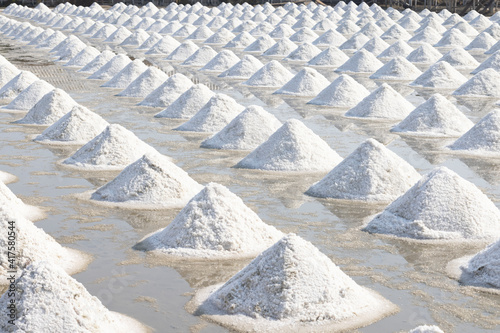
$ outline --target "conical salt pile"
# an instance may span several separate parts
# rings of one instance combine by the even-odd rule
[[[500,240],[490,245],[483,250],[476,254],[460,267],[462,272],[460,279],[460,283],[490,288],[500,288],[500,277],[498,273],[500,269]]]
[[[184,61],[181,65],[185,66],[189,66],[200,67],[204,66],[213,58],[217,55],[217,52],[210,47],[208,46],[202,46],[194,53]]]
[[[73,155],[62,162],[63,164],[81,169],[100,170],[118,170],[122,169],[139,158],[145,153],[157,153],[155,149],[145,143],[128,130],[117,124],[112,124],[74,153]]]
[[[154,116],[160,118],[170,118],[189,119],[205,105],[215,93],[211,91],[208,87],[202,84],[196,84],[183,93],[165,109],[159,113]]]
[[[83,145],[92,139],[104,130],[109,125],[105,120],[95,113],[80,105],[76,105],[67,113],[40,134],[33,140],[36,141],[51,144],[60,144]]]
[[[97,297],[90,295],[83,285],[68,275],[63,269],[48,261],[51,255],[47,255],[46,257],[27,266],[15,283],[17,291],[13,299],[5,293],[0,299],[0,304],[6,308],[13,300],[21,316],[15,320],[16,329],[25,332],[47,332],[55,329],[66,332],[84,332],[88,331],[117,333],[125,331],[129,332],[144,333],[149,331],[143,324],[129,317],[108,310]],[[9,323],[8,313],[5,311],[0,314],[0,328],[4,331],[8,331]]]
[[[0,64],[0,86],[2,86],[6,84],[20,73],[20,72],[15,66],[10,63],[6,62],[7,63]]]
[[[310,60],[321,52],[321,50],[315,46],[307,42],[298,46],[297,48],[284,58],[284,60],[289,61],[308,61]]]
[[[67,62],[64,66],[71,67],[83,67],[93,60],[96,57],[100,54],[100,51],[95,48],[91,46],[87,46]]]
[[[94,73],[111,60],[115,55],[112,51],[108,50],[104,50],[97,56],[91,61],[81,69],[77,71],[79,72],[88,74],[92,74]]]
[[[246,52],[256,52],[261,53],[263,52],[275,44],[275,40],[267,35],[264,35],[259,38],[251,44],[246,47],[243,51]]]
[[[184,61],[195,52],[199,49],[199,47],[191,41],[187,40],[180,45],[168,55],[165,59],[166,60],[177,61]]]
[[[45,217],[45,214],[40,208],[26,204],[20,199],[2,182],[0,182],[0,207],[7,209],[17,212],[25,218],[33,221],[41,219]]]
[[[467,132],[459,138],[449,147],[453,150],[459,150],[486,155],[498,155],[500,152],[500,108],[492,111],[485,116]]]
[[[240,60],[232,51],[228,50],[222,50],[203,67],[199,71],[216,72],[222,72],[230,68],[234,65],[240,61]]]
[[[12,101],[8,105],[4,107],[8,109],[19,110],[29,110],[48,93],[54,89],[52,85],[43,80],[37,80],[30,85],[25,89]]]
[[[208,27],[204,26],[201,26],[197,28],[193,33],[186,37],[186,39],[197,40],[205,40],[214,34]]]
[[[455,88],[466,82],[468,80],[462,74],[455,69],[447,62],[443,61],[444,62],[438,62],[431,66],[421,75],[410,84],[412,86],[419,86],[429,88],[439,88],[443,89],[450,88]]]
[[[395,120],[404,119],[415,107],[390,86],[384,82],[381,86],[372,92],[354,107],[346,112],[345,116],[350,117],[377,118]]]
[[[307,104],[310,104],[337,107],[352,107],[358,104],[364,98],[370,94],[370,93],[364,86],[360,84],[348,75],[342,74]]]
[[[266,224],[237,196],[221,185],[214,183],[210,183],[193,197],[168,226],[150,235],[134,248],[183,257],[208,258],[252,257],[264,250],[281,238],[283,234],[273,227]]]
[[[156,32],[152,32],[150,35],[150,37],[139,46],[138,49],[143,50],[148,50],[161,40],[163,37],[163,36]]]
[[[120,44],[132,35],[132,32],[124,26],[121,26],[116,30],[104,40],[105,43],[109,43]]]
[[[291,52],[297,48],[297,45],[286,37],[284,37],[277,42],[263,53],[262,55],[267,56],[279,56],[284,57],[291,53]]]
[[[433,64],[442,57],[442,54],[436,49],[427,43],[423,43],[419,47],[410,53],[406,58],[408,60],[413,63],[422,64]]]
[[[238,48],[243,49],[250,45],[251,44],[257,40],[251,35],[248,32],[244,31],[244,32],[240,33],[225,45],[224,44],[224,48]]]
[[[61,117],[71,110],[77,103],[63,90],[56,88],[42,97],[28,112],[22,119],[15,121],[15,123],[23,124],[42,125],[51,125]]]
[[[257,71],[264,66],[260,60],[251,55],[245,55],[241,60],[230,68],[219,75],[217,77],[236,79],[248,79]]]
[[[329,29],[312,42],[313,45],[320,46],[331,46],[338,47],[343,44],[347,40],[343,35],[336,31],[331,29]]]
[[[142,29],[138,29],[134,31],[133,30],[132,34],[119,44],[121,46],[137,47],[144,43],[149,37],[150,37],[148,33]]]
[[[281,24],[280,24],[272,31],[269,34],[270,37],[277,39],[287,38],[294,34],[295,32],[288,24],[284,23],[283,23]]]
[[[329,145],[300,121],[295,119],[289,120],[273,134],[269,138],[269,139],[254,150],[235,166],[239,168],[257,169],[275,171],[294,171],[321,172],[328,171],[339,163],[342,159]]]
[[[115,56],[104,65],[98,69],[98,70],[88,77],[88,79],[101,80],[108,80],[112,78],[117,74],[131,62],[131,59],[127,56],[123,54],[119,54]]]
[[[470,44],[471,40],[464,34],[458,29],[453,28],[449,30],[443,35],[443,37],[433,46],[438,47],[464,47]]]
[[[245,109],[244,107],[239,104],[232,98],[224,94],[216,94],[187,122],[176,128],[176,130],[184,131],[203,132],[218,132],[223,128],[241,112]]]
[[[140,59],[136,59],[131,62],[119,72],[112,78],[101,86],[102,87],[115,88],[124,89],[141,74],[149,67]]]
[[[500,73],[495,70],[491,68],[488,68],[475,75],[466,82],[464,83],[451,94],[453,95],[473,97],[500,97]]]
[[[173,102],[183,93],[193,86],[193,82],[181,73],[176,73],[170,77],[161,85],[153,91],[141,101],[138,105],[144,106],[157,107],[167,107]]]
[[[377,58],[383,59],[388,58],[393,58],[397,56],[405,57],[409,55],[414,49],[405,42],[401,40],[396,42],[390,46],[385,50],[378,55]]]
[[[181,45],[182,44],[170,36],[163,36],[163,38],[150,48],[145,54],[150,55],[156,55],[160,54],[165,55],[169,55]]]
[[[460,136],[471,128],[474,124],[452,103],[440,94],[435,94],[425,102],[420,105],[414,110],[402,121],[394,127],[390,131],[414,135],[447,137]]]
[[[37,76],[32,73],[33,72],[27,71],[21,71],[20,73],[4,85],[0,90],[0,99],[7,99],[14,98],[19,95],[22,91],[28,87],[34,82],[38,80]]]
[[[143,98],[149,95],[153,91],[157,88],[168,79],[168,75],[161,70],[155,67],[149,67],[133,81],[122,91],[116,96],[139,97]]]
[[[488,68],[491,68],[497,71],[500,71],[500,51],[498,51],[485,60],[476,68],[470,73],[472,74],[476,74]]]
[[[6,172],[0,170],[0,182],[7,184],[17,181],[18,179],[16,176]]]
[[[406,161],[377,141],[373,139],[368,139],[363,143],[332,170],[321,180],[313,185],[307,190],[306,194],[317,197],[351,200],[376,201],[384,201],[389,202],[397,198],[405,192],[420,179],[419,173],[409,164]]]
[[[364,49],[360,49],[348,60],[335,71],[342,72],[365,73],[372,73],[376,71],[384,64],[378,60],[372,53]]]
[[[222,28],[216,32],[211,36],[204,41],[204,44],[217,44],[224,45],[226,44],[234,38],[237,36],[235,35],[227,29],[226,28]]]
[[[413,36],[410,34],[402,27],[398,24],[396,23],[393,25],[380,36],[382,39],[387,40],[396,40],[407,41]]]
[[[468,50],[472,50],[485,51],[490,49],[497,41],[496,39],[492,37],[489,33],[485,32],[481,32],[477,37],[472,40],[470,44],[469,44],[463,49]]]
[[[167,208],[177,207],[181,207],[185,204],[197,193],[202,189],[202,186],[192,179],[186,172],[168,160],[170,159],[158,153],[154,154],[149,153],[141,157],[136,161],[129,165],[114,179],[98,189],[91,196],[92,200],[117,203],[124,203],[136,208],[141,207]]]
[[[361,33],[359,33],[354,35],[349,39],[345,42],[339,46],[339,49],[347,51],[353,51],[358,50],[364,45],[371,40],[370,39],[369,37]]]
[[[316,33],[309,28],[305,27],[299,30],[289,37],[290,41],[297,43],[303,43],[307,42],[311,43],[319,37]]]
[[[273,60],[264,66],[256,72],[246,81],[241,84],[245,85],[259,87],[280,87],[291,79],[293,78],[293,74],[289,72],[286,68],[277,61]]]
[[[262,331],[266,330],[279,331],[309,331],[313,330],[324,331],[352,330],[378,320],[394,311],[396,307],[376,293],[360,286],[348,276],[312,244],[293,234],[288,234],[262,253],[222,286],[207,288],[195,296],[196,305],[200,305],[197,311],[216,321],[240,330]]]
[[[421,325],[407,332],[410,333],[444,333],[438,326],[432,325]]]
[[[279,89],[274,92],[274,94],[280,94],[305,97],[310,96],[315,96],[328,86],[330,83],[325,77],[314,69],[306,67],[300,71],[289,81]]]
[[[469,69],[474,68],[480,64],[466,51],[460,47],[458,48],[454,48],[442,56],[438,61],[445,61],[457,69]]]
[[[414,80],[423,73],[420,70],[403,57],[397,56],[384,65],[382,67],[369,77],[370,79],[389,80]]]
[[[205,140],[200,145],[204,148],[238,150],[250,150],[254,149],[267,140],[267,138],[283,125],[277,120],[275,116],[267,112],[261,107],[252,104],[237,116],[227,125],[221,130],[213,136]]]
[[[371,52],[372,53],[377,56],[385,50],[390,47],[390,45],[378,36],[375,36],[375,37],[371,39],[362,46],[361,48]]]
[[[438,167],[426,175],[404,194],[393,202],[381,213],[368,223],[364,230],[373,233],[391,234],[395,236],[422,239],[490,239],[500,236],[500,212],[487,196],[479,190],[476,186],[445,167]]]
[[[411,38],[408,41],[408,43],[412,44],[412,43],[416,44],[425,43],[433,45],[439,42],[442,37],[442,35],[432,27],[428,27],[417,33]]]

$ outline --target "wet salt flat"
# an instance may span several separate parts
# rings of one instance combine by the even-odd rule
[[[33,48],[1,36],[0,53],[19,69],[31,71],[40,78],[65,91],[77,102],[100,115],[108,122],[122,125],[161,153],[171,157],[175,163],[201,184],[216,182],[224,185],[237,195],[267,223],[286,233],[293,232],[311,242],[359,284],[376,291],[400,308],[399,312],[358,330],[362,332],[387,332],[406,331],[420,324],[436,324],[446,332],[491,332],[499,330],[500,296],[481,290],[460,285],[446,273],[446,265],[452,260],[477,253],[488,243],[454,244],[421,243],[369,234],[360,230],[372,215],[382,211],[386,205],[311,198],[303,193],[327,173],[294,174],[230,168],[246,156],[248,152],[220,151],[198,148],[208,134],[174,131],[184,120],[153,118],[162,108],[135,106],[143,99],[114,96],[122,90],[98,87],[106,81],[85,80],[87,76],[52,61],[47,51]],[[225,282],[251,260],[197,262],[169,261],[154,255],[133,250],[132,246],[145,236],[168,225],[180,209],[156,211],[118,209],[94,204],[82,198],[81,193],[95,190],[115,177],[118,171],[97,172],[72,170],[58,163],[76,151],[77,147],[43,145],[31,141],[44,127],[11,124],[24,115],[0,109],[0,138],[4,143],[0,148],[0,169],[18,177],[19,181],[8,185],[10,189],[28,204],[40,206],[47,209],[48,218],[35,223],[61,244],[91,254],[94,258],[86,270],[72,276],[86,287],[90,294],[97,296],[108,309],[131,316],[159,332],[225,332],[224,328],[189,314],[184,307],[197,289]],[[292,118],[300,120],[323,139],[344,159],[368,138],[377,139],[423,175],[440,166],[445,166],[477,186],[499,207],[500,161],[492,158],[461,156],[444,150],[454,139],[430,138],[413,138],[388,132],[394,123],[347,118],[342,115],[348,110],[305,105],[311,99],[270,94],[275,90],[242,86],[239,81],[221,79],[215,74],[165,61],[160,57],[145,56],[147,60],[166,71],[186,74],[196,82],[207,84],[214,92],[228,95],[244,106],[261,105],[283,123]],[[475,123],[494,108],[495,99],[469,99],[458,97],[451,100]],[[388,83],[416,107],[436,91],[412,88],[405,82]],[[367,74],[353,74],[354,78],[372,92],[381,82],[369,79]],[[109,45],[116,51],[124,51],[134,57],[145,57],[144,50]],[[84,41],[102,51],[103,42],[78,35]],[[340,74],[324,69],[319,72],[331,82]],[[281,62],[295,75],[304,65]],[[265,65],[270,59],[256,55]],[[486,56],[477,54],[476,59],[482,62]],[[246,53],[234,51],[240,58]],[[467,78],[473,77],[466,71],[462,71]]]

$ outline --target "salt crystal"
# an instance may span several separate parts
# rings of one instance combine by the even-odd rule
[[[361,33],[358,33],[354,35],[349,39],[339,46],[339,49],[344,50],[358,50],[370,40],[371,39],[367,36]]]
[[[408,333],[444,333],[438,326],[432,325],[421,325],[409,331]]]
[[[0,182],[5,183],[3,184],[8,184],[14,182],[15,182],[19,179],[16,176],[6,172],[0,170]]]
[[[491,47],[498,41],[491,36],[491,35],[486,32],[481,32],[480,34],[471,41],[472,42],[463,49],[468,50],[478,50],[485,51],[491,48]]]
[[[117,94],[117,96],[135,97],[139,97],[143,98],[149,95],[153,91],[157,88],[168,79],[168,75],[161,70],[155,67],[149,67],[143,72],[124,89],[124,90]]]
[[[19,94],[15,99],[8,104],[5,108],[9,109],[18,110],[29,110],[48,93],[54,89],[52,85],[43,80],[36,80]]]
[[[106,24],[94,34],[89,38],[98,39],[106,39],[118,29],[114,26],[110,24]]]
[[[246,52],[256,52],[261,53],[268,49],[275,44],[275,43],[274,39],[273,39],[267,35],[264,35],[259,38],[251,44],[246,47],[243,51]]]
[[[263,53],[262,55],[267,56],[286,56],[291,53],[291,52],[297,48],[297,45],[288,39],[289,38],[284,37],[277,42]]]
[[[156,32],[152,32],[150,35],[150,37],[141,44],[138,48],[140,50],[148,50],[161,40],[163,37],[163,36]]]
[[[442,37],[435,29],[431,27],[427,27],[416,34],[408,40],[408,43],[426,43],[434,45],[435,44],[439,42]]]
[[[269,36],[273,38],[281,39],[286,37],[287,38],[294,34],[296,32],[287,24],[282,23],[284,24],[279,24],[274,30],[269,33]]]
[[[454,88],[466,82],[468,80],[462,74],[455,69],[447,62],[443,61],[444,62],[438,62],[431,66],[421,75],[410,84],[412,86],[420,86],[428,88],[439,88],[443,89],[450,88]]]
[[[221,28],[214,34],[208,38],[202,43],[207,44],[226,44],[234,38],[237,36],[232,33],[232,32],[225,28]]]
[[[124,26],[120,26],[120,27],[105,39],[104,42],[109,43],[121,44],[121,43],[132,35],[132,32]]]
[[[102,87],[115,88],[124,89],[141,74],[148,68],[141,59],[136,59],[131,62],[119,72],[115,76],[105,83],[100,86]]]
[[[413,80],[423,73],[416,67],[403,57],[397,56],[388,62],[379,69],[373,74],[369,78],[373,79],[386,80]]]
[[[251,35],[248,32],[244,31],[245,32],[240,33],[225,45],[224,44],[224,48],[245,48],[254,42],[256,39]]]
[[[0,182],[0,215],[4,215],[4,209],[17,213],[23,218],[35,221],[35,220],[39,220],[45,217],[45,214],[40,208],[26,204],[20,199],[2,182]],[[2,260],[0,266],[0,270],[1,272],[3,267],[7,262]],[[3,227],[8,228],[4,225],[5,221],[1,222]],[[6,232],[3,237],[7,236]],[[5,251],[2,255],[6,255]]]
[[[483,70],[476,74],[466,82],[456,89],[452,94],[454,95],[472,97],[500,97],[500,73],[492,68],[488,68]]]
[[[307,42],[311,43],[319,37],[316,33],[309,28],[308,27],[304,27],[299,30],[289,37],[288,37],[290,41],[298,43],[303,43]]]
[[[408,33],[405,29],[398,24],[397,23],[393,25],[380,36],[382,39],[387,40],[398,40],[405,41],[409,40],[412,36],[412,35]]]
[[[273,60],[264,66],[256,72],[246,81],[241,84],[245,85],[259,87],[280,87],[291,79],[294,75],[290,72],[277,61]]]
[[[300,45],[286,57],[285,56],[284,60],[289,61],[308,61],[310,60],[321,52],[321,50],[315,46],[307,42]]]
[[[434,46],[437,47],[459,47],[457,46],[463,47],[467,46],[471,41],[468,37],[459,30],[457,29],[449,29],[443,36]]]
[[[354,79],[347,75],[342,74],[307,104],[310,104],[337,107],[352,107],[356,105],[364,98],[370,94],[370,93],[365,87],[354,80]]]
[[[0,65],[0,85],[2,86],[6,84],[17,76],[20,72],[15,66],[8,62],[7,63],[1,64]]]
[[[214,34],[208,27],[204,26],[200,26],[191,34],[184,39],[199,40],[205,40]]]
[[[188,119],[194,115],[202,107],[215,95],[208,87],[202,84],[196,84],[183,93],[165,109],[159,113],[154,116],[160,118],[171,118]]]
[[[462,272],[460,278],[460,282],[464,284],[472,285],[489,288],[500,288],[500,279],[498,274],[500,259],[500,241],[496,241],[472,257],[460,267]]]
[[[389,58],[393,58],[397,56],[407,57],[414,49],[405,42],[401,40],[396,42],[390,46],[385,50],[378,55],[377,58],[382,58],[380,59]]]
[[[361,48],[366,50],[372,53],[377,56],[391,45],[388,44],[378,36],[375,36],[375,37],[371,39],[362,46]]]
[[[314,45],[321,46],[333,46],[337,47],[343,44],[347,39],[341,34],[335,30],[330,29],[326,31],[315,40],[311,43]]]

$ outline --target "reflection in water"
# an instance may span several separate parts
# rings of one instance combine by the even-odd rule
[[[465,97],[455,96],[457,103],[462,105],[466,107],[469,111],[465,110],[464,113],[471,118],[471,119],[475,124],[481,118],[494,109],[495,105],[494,105],[498,98],[469,98]]]
[[[410,147],[432,164],[437,165],[441,164],[445,161],[450,158],[450,155],[442,151],[445,146],[454,142],[455,138],[450,138],[446,139],[440,138],[433,138],[415,137],[402,134],[400,136],[402,140],[406,142]]]
[[[388,203],[373,203],[358,201],[342,200],[328,199],[316,198],[316,200],[320,201],[328,210],[339,218],[354,225],[360,226],[366,222],[365,220],[370,216],[374,215],[384,210]]]
[[[357,133],[364,135],[368,137],[373,138],[385,145],[387,145],[398,137],[398,136],[394,134],[389,131],[394,124],[394,122],[375,121],[368,119],[359,119],[349,118],[354,125],[351,129]]]
[[[479,175],[485,180],[492,185],[500,185],[500,159],[492,159],[476,157],[460,157],[460,160],[463,162],[471,169]]]

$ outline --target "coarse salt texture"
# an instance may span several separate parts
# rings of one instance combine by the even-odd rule
[[[333,46],[338,47],[348,40],[343,36],[343,35],[336,31],[331,29],[330,29],[326,31],[315,40],[311,43],[314,45],[319,46]]]
[[[283,38],[279,40],[262,54],[262,55],[267,56],[280,56],[285,57],[297,48],[297,45],[286,37]]]
[[[433,64],[442,57],[441,53],[431,45],[427,43],[422,43],[419,47],[410,53],[406,58],[408,60],[413,63],[422,64]]]
[[[15,66],[9,63],[3,63],[5,64],[0,64],[0,85],[4,85],[17,76],[20,72]]]
[[[401,122],[391,129],[390,131],[413,135],[435,137],[456,137],[460,136],[469,130],[474,124],[451,102],[443,96],[439,94],[434,94],[425,102],[421,104],[414,110]]]
[[[335,70],[339,72],[364,73],[373,73],[383,66],[383,63],[376,58],[375,55],[368,51],[363,49],[359,49],[352,57],[339,67]]]
[[[465,47],[464,48],[465,50],[484,51],[489,50],[497,41],[496,39],[492,37],[489,33],[485,32],[481,32],[480,34],[471,41],[472,42]]]
[[[274,94],[279,94],[295,96],[306,97],[310,97],[315,96],[328,86],[330,83],[325,77],[314,69],[306,67],[301,70],[289,81],[279,89],[274,92]]]
[[[139,30],[136,30],[128,37],[119,44],[121,46],[137,47],[144,43],[150,36],[147,32],[142,29],[137,29]]]
[[[44,212],[40,208],[26,204],[20,199],[2,182],[0,182],[0,207],[4,207],[20,214],[25,218],[31,220],[39,220],[45,217]]]
[[[376,118],[391,120],[400,120],[405,118],[415,107],[390,86],[384,82],[382,85],[372,92],[354,107],[347,111],[345,115],[347,117]]]
[[[431,27],[427,27],[414,35],[413,37],[408,40],[409,45],[410,44],[420,44],[425,43],[433,45],[439,42],[442,37],[442,35],[437,31]]]
[[[200,143],[202,148],[234,150],[253,150],[268,139],[272,134],[282,126],[281,122],[273,115],[266,111],[261,106],[251,105],[238,115],[228,124],[216,134]]]
[[[466,51],[460,47],[458,48],[454,48],[442,56],[438,61],[445,61],[457,69],[469,69],[474,68],[480,64]]]
[[[102,132],[84,145],[71,156],[62,162],[65,165],[71,166],[79,169],[100,170],[120,170],[124,168],[129,164],[135,161],[146,152],[157,153],[156,150],[141,140],[132,132],[117,124],[111,124],[105,128]]]
[[[164,208],[181,207],[187,203],[192,197],[202,189],[202,186],[195,181],[183,170],[171,162],[168,157],[158,154],[147,153],[136,161],[127,166],[118,176],[92,193],[91,198],[93,200],[112,203],[120,203],[128,206],[132,208]]]
[[[181,64],[182,66],[186,66],[201,67],[206,65],[211,59],[215,57],[218,53],[209,46],[202,46],[194,53],[183,62]]]
[[[474,69],[471,73],[472,74],[476,74],[488,68],[491,68],[497,71],[500,71],[500,51],[495,52],[495,53],[485,60]],[[1,89],[0,92],[1,94]]]
[[[378,233],[417,239],[491,239],[500,237],[500,212],[491,200],[474,185],[446,167],[438,167],[421,178],[414,186],[388,206],[385,210],[368,223],[364,230],[373,233]]]
[[[245,31],[244,31],[234,37],[234,38],[224,45],[224,48],[234,48],[243,49],[250,45],[251,44],[257,40],[249,33]]]
[[[453,95],[468,97],[500,97],[500,73],[492,68],[488,68],[480,72],[475,75],[455,90],[452,94]]]
[[[191,41],[187,40],[181,44],[168,55],[165,59],[166,60],[177,61],[184,61],[195,52],[199,49],[199,47]]]
[[[215,93],[211,91],[208,87],[202,84],[195,84],[182,94],[166,108],[162,111],[154,116],[160,118],[168,118],[189,119],[205,105]]]
[[[323,90],[307,104],[346,108],[344,107],[352,107],[358,104],[364,98],[371,93],[362,85],[349,76],[344,74],[342,74]]]
[[[433,46],[438,47],[464,47],[468,45],[471,41],[469,37],[468,37],[464,34],[458,29],[453,28],[449,30],[443,35],[443,37]]]
[[[500,155],[500,109],[495,109],[485,116],[468,131],[455,141],[449,148],[455,150],[482,155],[491,155],[496,156]]]
[[[289,61],[308,61],[310,60],[321,52],[321,50],[315,46],[307,42],[300,45],[293,51],[282,60]]]
[[[115,55],[112,51],[108,50],[104,50],[97,56],[86,65],[77,72],[81,72],[80,73],[92,74],[94,73],[111,60]]]
[[[0,99],[9,99],[14,98],[19,95],[22,91],[28,87],[34,82],[38,80],[38,77],[30,71],[22,71],[0,88]]]
[[[382,51],[377,57],[377,58],[384,59],[393,58],[397,56],[407,57],[414,49],[405,42],[401,40],[400,40],[389,46],[386,50]]]
[[[500,239],[487,247],[483,250],[476,254],[460,267],[462,272],[460,278],[460,282],[470,285],[493,288],[500,288]]]
[[[36,80],[19,94],[16,98],[9,103],[5,108],[9,109],[18,110],[29,110],[33,107],[48,93],[54,89],[52,85],[43,80]]]
[[[198,313],[205,314],[211,319],[233,329],[259,331],[271,330],[298,331],[322,330],[326,331],[351,330],[357,327],[367,325],[395,311],[396,307],[376,293],[362,287],[348,276],[325,255],[318,250],[314,245],[294,234],[288,234],[262,253],[228,281],[222,285],[210,287],[199,292],[195,297]]]
[[[21,332],[44,332],[58,330],[62,332],[105,332],[116,333],[125,331],[146,333],[147,329],[144,325],[131,318],[108,310],[97,297],[91,295],[82,284],[71,277],[62,269],[53,263],[45,261],[51,256],[47,255],[42,261],[36,261],[27,266],[15,283],[18,290],[14,298],[18,313],[22,314],[15,322],[16,329]],[[2,330],[8,330],[8,315],[5,310],[0,316]],[[0,299],[0,304],[6,308],[11,299],[5,293]]]
[[[199,71],[214,72],[222,72],[230,68],[234,65],[240,61],[240,60],[232,51],[228,50],[222,50],[214,57],[204,66]]]
[[[262,62],[253,56],[251,55],[245,55],[240,61],[235,64],[230,68],[218,75],[218,77],[224,78],[237,79],[248,79],[257,71],[264,66]]]
[[[371,40],[370,39],[369,37],[361,33],[358,33],[354,35],[349,39],[339,46],[339,49],[349,51],[353,51],[358,50],[364,45]]]
[[[188,78],[184,75],[180,73],[176,73],[168,78],[166,81],[153,91],[141,101],[138,105],[144,106],[157,107],[167,107],[173,102],[183,93],[193,86],[193,82]]]
[[[115,56],[91,75],[87,79],[100,80],[109,80],[117,74],[131,62],[131,59],[127,55],[119,54]]]
[[[325,49],[320,53],[310,60],[308,61],[306,65],[311,66],[338,67],[347,61],[349,58],[343,51],[334,46],[330,46]]]
[[[385,80],[414,80],[423,73],[416,67],[406,59],[400,56],[397,56],[391,60],[384,65],[373,74],[369,77],[372,79]]]
[[[238,163],[235,167],[239,168],[256,169],[274,171],[292,171],[315,172],[324,172],[330,170],[339,163],[342,159],[328,144],[300,121],[295,119],[288,120],[288,121],[274,133],[263,143]]]
[[[322,179],[310,187],[305,193],[314,197],[327,198],[331,198],[349,200],[378,201],[389,202],[397,198],[404,193],[421,178],[419,173],[409,164],[406,161],[377,141],[373,139],[368,139],[341,162]]]
[[[236,37],[236,35],[232,33],[232,32],[225,28],[222,28],[216,32],[202,43],[207,44],[217,44],[224,45],[226,44],[234,38]]]
[[[272,31],[269,34],[270,37],[278,39],[287,38],[294,34],[295,32],[288,24],[284,23],[283,23],[281,24],[280,24]]]
[[[95,48],[91,46],[88,46],[83,49],[77,54],[68,61],[64,66],[71,67],[83,67],[93,60],[96,57],[100,54],[100,51]]]
[[[145,54],[150,55],[169,55],[181,45],[182,44],[170,36],[162,36],[164,37],[160,40],[148,50]],[[178,60],[183,60],[182,55],[180,55]],[[188,55],[183,59],[187,59]]]
[[[275,44],[275,40],[267,35],[264,35],[260,37],[255,41],[246,47],[243,51],[244,52],[251,52],[262,53],[273,45]]]
[[[447,62],[445,61],[435,63],[431,66],[423,73],[410,84],[412,86],[419,86],[423,87],[428,88],[451,89],[456,88],[467,81],[467,78],[460,73]]]
[[[279,87],[281,86],[293,78],[293,74],[277,61],[273,60],[264,66],[252,75],[249,79],[241,84],[251,86],[258,87]]]
[[[101,117],[95,113],[80,105],[76,105],[71,110],[50,126],[34,139],[34,141],[50,144],[60,144],[83,145],[92,139],[104,130],[109,124]]]
[[[135,59],[126,66],[119,72],[115,76],[105,83],[100,86],[103,87],[124,89],[141,74],[148,69],[148,66],[144,64],[143,60],[139,59]]]
[[[133,81],[127,86],[124,90],[117,94],[117,96],[135,97],[139,97],[143,98],[149,95],[153,91],[157,88],[168,79],[168,75],[160,69],[151,66],[149,67]]]

